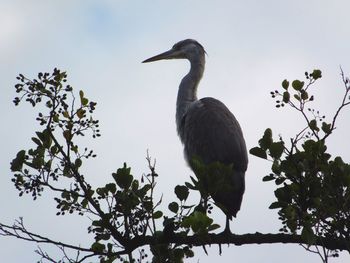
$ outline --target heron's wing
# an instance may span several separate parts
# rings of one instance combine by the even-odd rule
[[[234,169],[239,171],[246,172],[248,160],[246,147],[241,128],[238,122],[234,116],[222,102],[213,98],[204,98],[194,102],[189,108],[182,120],[183,140],[186,157],[189,161],[194,155],[199,157],[207,164],[217,161],[226,164],[233,164]]]
[[[219,191],[211,194],[214,200],[223,210],[229,218],[235,217],[240,208],[245,187],[244,177],[248,161],[245,141],[239,124],[234,116],[222,102],[212,98],[203,98],[203,99],[193,102],[182,119],[180,130],[185,149],[185,155],[190,165],[190,160],[195,156],[200,158],[204,163],[209,164],[215,162],[220,162],[224,164],[233,164],[232,176],[229,179],[229,185],[231,189],[222,189]]]

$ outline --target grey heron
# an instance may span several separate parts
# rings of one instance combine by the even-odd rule
[[[195,40],[190,39],[186,39],[175,44],[170,50],[143,61],[143,63],[167,59],[187,59],[190,63],[190,71],[181,81],[178,92],[176,106],[176,119],[177,129],[180,139],[184,146],[184,150],[185,158],[192,169],[196,173],[190,159],[196,156],[206,165],[217,162],[227,165],[233,165],[229,175],[228,184],[231,186],[229,191],[219,191],[211,193],[211,197],[227,216],[225,231],[229,231],[229,220],[236,216],[241,206],[242,199],[245,189],[245,173],[247,169],[248,160],[246,146],[241,128],[235,117],[223,103],[216,99],[209,97],[197,99],[197,89],[205,68],[205,51],[202,45]]]

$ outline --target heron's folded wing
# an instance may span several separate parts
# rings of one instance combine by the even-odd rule
[[[185,115],[182,122],[183,128],[183,141],[185,148],[186,159],[190,160],[194,156],[200,157],[206,164],[218,161],[227,164],[233,163],[234,169],[241,171],[246,171],[248,160],[246,147],[241,128],[238,122],[234,116],[222,102],[213,98],[204,98],[193,103],[188,110]]]

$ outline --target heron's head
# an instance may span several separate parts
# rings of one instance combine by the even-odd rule
[[[195,40],[191,39],[187,39],[177,43],[169,50],[165,52],[147,59],[142,62],[143,63],[151,62],[166,59],[187,59],[191,61],[198,59],[204,58],[204,57],[206,53],[202,45]]]

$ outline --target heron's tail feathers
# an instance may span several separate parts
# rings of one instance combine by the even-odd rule
[[[231,186],[226,189],[219,191],[212,195],[212,197],[216,204],[227,216],[232,221],[232,217],[236,217],[237,213],[240,209],[245,188],[245,177],[244,179],[245,172],[239,171],[233,171],[233,174],[231,178]]]

